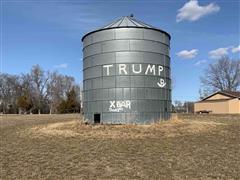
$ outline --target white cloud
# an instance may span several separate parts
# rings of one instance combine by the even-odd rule
[[[228,55],[228,49],[231,47],[226,47],[224,48],[220,48],[213,50],[212,50],[208,53],[210,58],[215,59],[222,58],[220,57]]]
[[[211,3],[205,6],[201,6],[199,5],[197,0],[190,0],[189,2],[185,3],[183,7],[178,10],[178,12],[176,20],[178,22],[185,20],[191,21],[195,21],[199,19],[204,16],[214,13],[218,12],[220,9],[221,8],[217,5],[213,3]]]
[[[201,61],[197,61],[195,64],[195,66],[200,66],[206,63],[208,61],[204,60],[199,60]]]
[[[240,52],[240,45],[236,47],[232,47],[232,53],[235,53]]]
[[[64,63],[56,65],[53,67],[58,68],[67,68],[68,66],[68,64],[67,63]]]
[[[191,59],[197,56],[198,52],[198,50],[197,49],[193,49],[191,50],[187,51],[189,50],[183,50],[177,53],[176,55],[181,58],[186,59]]]

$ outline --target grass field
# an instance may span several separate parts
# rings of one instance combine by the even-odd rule
[[[0,116],[0,135],[1,139],[0,164],[1,171],[0,175],[0,179],[114,179],[205,179],[240,179],[240,116],[187,115],[180,115],[177,119],[152,125],[136,126],[138,125],[84,125],[81,121],[80,115],[9,115],[7,116]]]

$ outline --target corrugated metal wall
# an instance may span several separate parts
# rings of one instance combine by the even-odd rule
[[[171,81],[169,49],[170,43],[170,38],[166,33],[152,29],[140,28],[116,28],[98,31],[91,33],[83,39],[84,48],[83,49],[83,74],[84,79],[83,83],[84,97],[83,105],[85,118],[90,122],[94,122],[94,114],[99,113],[101,116],[101,123],[119,123],[124,124],[129,123],[146,124],[158,121],[164,119],[169,119],[171,110]],[[164,87],[158,85],[161,80]]]

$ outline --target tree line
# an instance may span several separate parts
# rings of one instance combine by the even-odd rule
[[[80,86],[75,81],[73,77],[60,74],[57,72],[44,71],[39,65],[34,65],[29,73],[18,75],[0,74],[0,113],[51,113],[67,113],[80,112],[81,107],[80,96]],[[200,99],[201,99],[217,91],[240,91],[240,60],[238,59],[234,60],[227,57],[223,57],[218,60],[208,65],[204,71],[203,75],[200,77],[201,85],[199,91]],[[193,102],[181,103],[175,101],[176,111],[184,111],[191,112]]]
[[[12,75],[4,73],[0,75],[0,113],[12,113],[31,114],[54,113],[71,113],[80,112],[81,107],[80,96],[80,86],[76,83],[74,78],[70,76],[60,74],[57,72],[44,71],[39,65],[34,65],[29,73],[25,73],[20,75]]]

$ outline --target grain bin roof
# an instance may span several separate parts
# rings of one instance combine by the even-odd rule
[[[104,30],[108,29],[119,28],[140,28],[151,29],[162,32],[168,35],[171,40],[171,36],[166,32],[153,26],[149,25],[134,18],[133,15],[129,15],[131,16],[127,16],[121,17],[121,18],[114,21],[98,29],[93,31],[86,34],[82,37],[82,42],[86,36],[90,34],[95,32]]]
[[[142,22],[133,18],[133,16],[124,16],[126,17],[121,17],[121,18],[116,20],[109,24],[99,29],[117,28],[115,27],[140,27],[151,28],[156,29],[156,28],[152,26]]]

